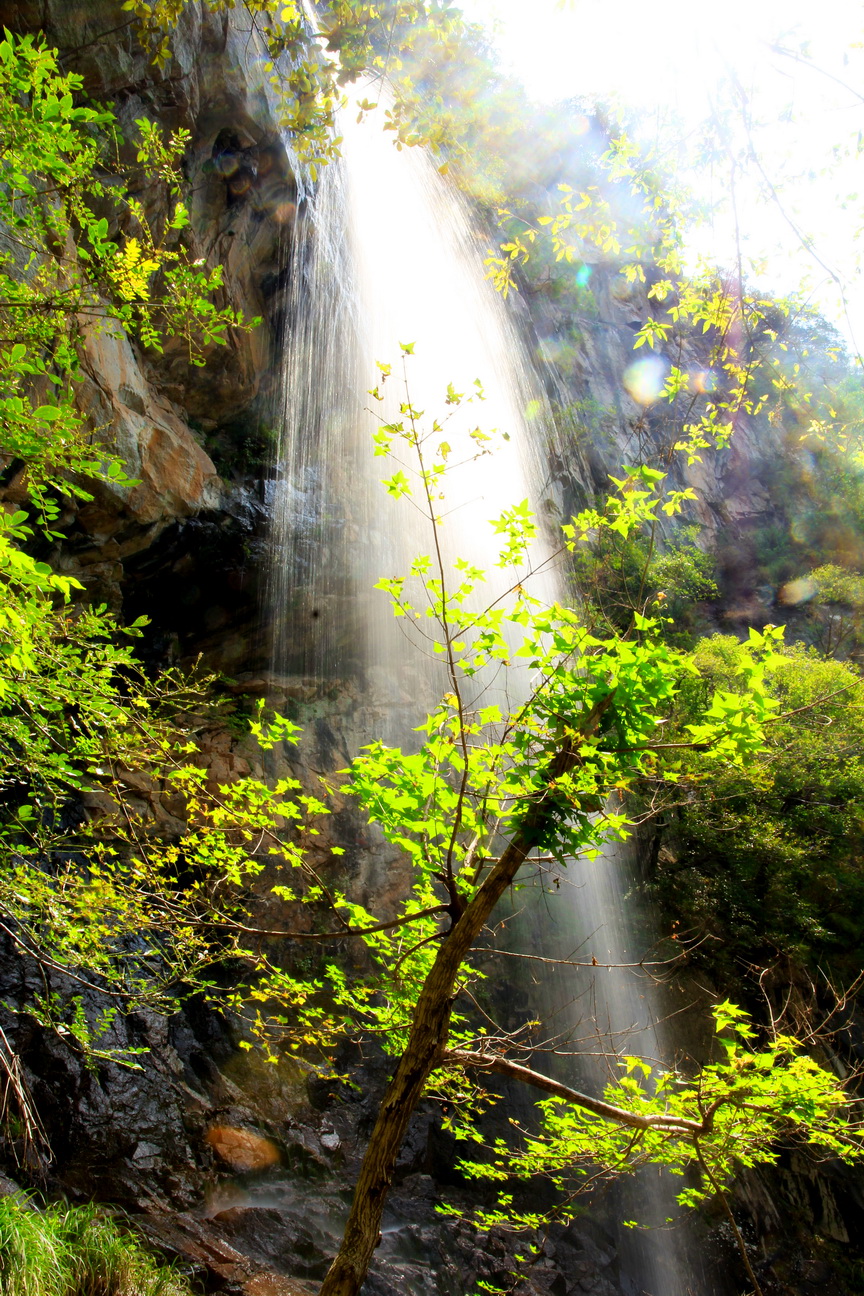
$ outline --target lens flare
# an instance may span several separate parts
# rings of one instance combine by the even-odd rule
[[[695,371],[689,375],[689,382],[691,391],[698,394],[709,394],[716,390],[717,386],[717,379],[716,375],[711,369]]]
[[[649,405],[659,399],[671,367],[667,359],[660,356],[650,356],[633,363],[625,370],[622,377],[623,385],[633,400],[642,405]]]
[[[784,605],[795,605],[807,602],[813,598],[818,591],[818,587],[814,581],[805,578],[801,578],[789,582],[783,585],[780,591],[779,600]]]
[[[291,201],[284,201],[277,204],[274,208],[272,212],[273,219],[279,224],[286,224],[294,221],[296,214],[296,204]]]

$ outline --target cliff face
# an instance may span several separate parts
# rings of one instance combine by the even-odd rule
[[[707,450],[691,464],[672,448],[682,435],[682,423],[698,422],[704,410],[704,395],[718,378],[710,369],[710,341],[697,332],[675,345],[674,362],[693,382],[684,402],[672,406],[658,395],[672,364],[661,348],[633,350],[635,336],[646,322],[663,311],[647,294],[647,284],[631,284],[613,263],[587,248],[583,267],[590,290],[575,299],[572,291],[556,295],[554,285],[529,283],[517,306],[539,369],[549,372],[556,402],[561,409],[551,469],[564,512],[583,506],[589,496],[609,494],[611,473],[620,476],[621,465],[647,461],[661,464],[669,474],[669,488],[693,487],[698,498],[684,509],[684,521],[698,525],[705,548],[715,548],[728,527],[746,530],[769,520],[776,510],[766,485],[765,466],[788,454],[782,425],[769,419],[767,410],[755,417],[737,417],[734,436],[725,448]],[[746,588],[746,573],[741,573],[740,586]]]
[[[194,257],[224,268],[223,301],[259,323],[231,334],[227,348],[211,348],[202,367],[192,365],[182,343],[171,339],[162,354],[143,351],[117,332],[92,330],[86,337],[79,400],[93,426],[109,438],[140,483],[130,490],[100,486],[93,501],[67,512],[51,561],[83,582],[88,596],[129,618],[151,618],[143,655],[153,665],[196,658],[233,678],[237,692],[267,689],[268,645],[261,614],[267,577],[268,474],[280,333],[280,294],[290,254],[297,189],[265,86],[260,51],[243,18],[187,5],[165,70],[155,70],[119,0],[91,0],[86,4],[20,0],[5,7],[4,22],[15,31],[44,31],[68,70],[82,72],[89,95],[112,104],[128,142],[142,116],[191,136],[183,161],[191,226],[182,235]],[[193,1006],[172,1023],[142,1013],[113,1025],[107,1046],[148,1049],[139,1072],[106,1063],[93,1072],[62,1042],[24,1018],[2,1020],[21,1061],[54,1152],[47,1183],[75,1196],[94,1195],[139,1210],[154,1241],[198,1267],[215,1289],[265,1296],[313,1291],[338,1235],[346,1194],[386,1076],[382,1062],[366,1063],[364,1096],[339,1085],[308,1084],[302,1066],[284,1060],[274,1067],[237,1052],[232,1027]],[[650,309],[644,295],[597,267],[594,316],[586,324],[552,302],[534,305],[524,327],[552,362],[562,337],[573,338],[567,395],[579,412],[551,467],[559,507],[583,502],[630,453],[646,410],[622,387],[621,375],[632,359],[633,327]],[[480,1238],[464,1225],[443,1228],[433,1212],[439,1185],[453,1180],[453,1150],[429,1111],[418,1114],[409,1137],[369,1294],[423,1293],[462,1296],[479,1279],[505,1276],[514,1244],[502,1234]],[[624,1291],[612,1232],[595,1220],[551,1241],[526,1290],[558,1296],[581,1292],[620,1296]],[[712,534],[722,522],[753,520],[770,508],[755,467],[767,451],[764,429],[745,430],[734,446],[686,478],[702,493],[699,518]],[[311,765],[338,766],[367,720],[362,699],[345,696],[329,709],[303,680],[282,680],[282,691],[315,736]],[[383,898],[389,857],[346,813],[338,828],[358,877]],[[228,730],[214,727],[202,742],[214,781],[248,770],[248,754]],[[36,972],[4,947],[0,952],[0,983],[11,1006],[33,994]],[[728,1238],[710,1239],[701,1296],[721,1291]],[[159,184],[142,175],[140,196],[155,227],[164,222],[166,196]],[[754,1217],[767,1211],[763,1187],[751,1184]],[[837,1238],[839,1207],[834,1206],[827,1235]],[[133,160],[135,146],[126,142],[120,155]]]
[[[108,605],[130,620],[144,614],[153,620],[143,655],[153,665],[192,660],[202,652],[213,670],[255,669],[267,654],[258,637],[259,594],[264,572],[264,471],[273,346],[278,327],[274,303],[287,253],[286,228],[294,213],[293,175],[257,72],[256,47],[249,33],[197,6],[189,6],[173,40],[172,62],[160,72],[136,41],[133,19],[113,0],[72,5],[53,1],[5,5],[3,22],[15,32],[44,32],[66,70],[83,74],[87,95],[111,105],[120,123],[119,157],[134,165],[137,119],[155,120],[163,131],[187,130],[190,138],[183,161],[191,223],[181,234],[192,257],[223,269],[222,301],[256,322],[205,353],[203,366],[194,365],[182,340],[168,339],[163,353],[143,350],[110,326],[86,330],[77,400],[93,431],[116,448],[140,483],[129,489],[100,483],[91,502],[68,506],[57,527],[64,535],[45,556],[84,584],[87,598]],[[217,1118],[267,1126],[277,1107],[280,1130],[301,1101],[302,1076],[276,1072],[245,1076],[252,1098],[230,1078],[233,1038],[212,1016],[189,1014],[171,1024],[144,1012],[111,1027],[112,1047],[148,1049],[141,1071],[108,1064],[95,1069],[30,1018],[11,1017],[3,1006],[3,1027],[21,1063],[52,1149],[52,1164],[30,1168],[73,1195],[95,1195],[137,1206],[199,1201],[207,1171],[231,1155],[204,1137]],[[6,1003],[12,1008],[39,992],[38,973],[4,944],[0,957]],[[214,781],[248,770],[224,729],[204,733],[203,752]],[[168,198],[162,183],[141,175],[139,196],[157,233],[165,226]],[[172,830],[171,807],[144,783],[139,796],[165,828]],[[54,989],[75,993],[60,974]],[[6,499],[16,499],[15,479],[6,487]]]
[[[192,365],[183,339],[169,338],[162,353],[141,350],[113,329],[93,328],[86,337],[79,402],[92,427],[115,446],[140,484],[128,490],[101,485],[93,502],[62,519],[68,537],[54,557],[61,569],[82,578],[91,598],[134,615],[149,611],[164,642],[151,641],[152,653],[186,658],[209,647],[214,668],[232,670],[242,649],[220,632],[228,626],[251,642],[260,565],[254,559],[263,521],[261,476],[268,455],[267,428],[274,339],[278,326],[274,304],[287,254],[286,232],[293,217],[295,192],[288,160],[263,87],[260,52],[252,34],[201,7],[189,5],[172,41],[173,60],[160,72],[136,41],[134,20],[111,0],[69,6],[51,1],[8,5],[5,20],[14,31],[43,31],[60,52],[63,68],[82,74],[88,95],[111,104],[120,125],[120,159],[134,165],[137,119],[157,121],[162,131],[187,130],[190,140],[183,159],[190,224],[181,236],[192,258],[223,269],[222,305],[229,304],[257,325],[230,333],[227,346],[206,349],[202,366]],[[138,195],[157,234],[164,226],[168,198],[163,184],[143,175]],[[172,625],[161,614],[170,605]]]

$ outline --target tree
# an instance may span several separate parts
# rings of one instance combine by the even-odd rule
[[[857,1154],[837,1087],[786,1038],[750,1053],[746,1026],[728,1005],[719,1020],[734,1033],[725,1065],[707,1069],[691,1084],[666,1077],[651,1091],[629,1077],[603,1100],[581,1095],[522,1065],[483,1036],[457,999],[478,971],[471,954],[489,917],[538,846],[560,863],[628,830],[628,814],[611,803],[643,783],[695,783],[726,763],[741,764],[765,746],[765,729],[780,716],[768,683],[778,661],[778,632],[754,633],[741,655],[741,688],[719,689],[676,729],[675,704],[699,662],[667,642],[660,619],[637,609],[625,625],[596,633],[573,607],[542,605],[531,591],[530,541],[536,527],[524,501],[494,520],[509,591],[485,607],[479,593],[484,576],[464,558],[447,571],[438,539],[439,500],[449,468],[440,425],[424,429],[406,393],[402,420],[379,429],[378,452],[413,455],[386,482],[391,495],[413,494],[430,523],[433,554],[416,558],[410,578],[384,580],[398,616],[426,625],[448,673],[449,690],[422,727],[426,740],[414,755],[375,743],[351,765],[346,786],[363,810],[408,857],[412,880],[394,918],[381,919],[352,903],[312,867],[302,848],[327,806],[288,779],[271,788],[247,778],[205,797],[182,717],[204,700],[183,681],[148,683],[118,640],[121,631],[102,610],[73,605],[73,587],[25,551],[34,525],[53,526],[57,495],[77,490],[72,473],[123,479],[123,468],[93,444],[74,407],[77,318],[88,313],[136,332],[143,345],[159,346],[160,328],[182,332],[194,352],[198,330],[215,339],[243,322],[214,310],[208,297],[219,281],[153,238],[136,206],[94,181],[108,115],[75,105],[76,79],[62,76],[44,47],[8,36],[0,46],[10,147],[4,155],[3,211],[14,246],[1,263],[9,350],[3,353],[4,450],[29,466],[31,509],[7,517],[3,558],[5,642],[2,706],[6,794],[0,852],[3,904],[9,938],[43,966],[98,985],[120,1010],[146,997],[170,1008],[181,980],[205,987],[214,962],[236,956],[251,966],[252,1002],[279,1002],[282,1023],[325,1052],[346,1031],[376,1030],[399,1060],[368,1148],[344,1242],[322,1289],[324,1296],[358,1292],[376,1242],[383,1204],[407,1121],[429,1085],[458,1094],[465,1069],[506,1071],[586,1113],[578,1126],[547,1105],[545,1169],[606,1148],[677,1164],[694,1156],[712,1189],[720,1192],[738,1157],[770,1157],[773,1135],[792,1129],[845,1156]],[[298,939],[361,938],[369,952],[371,973],[355,982],[334,962],[320,979],[301,980],[270,964],[245,938],[265,935],[242,918],[242,887],[262,867],[261,854],[281,857],[285,876],[274,891],[290,904],[314,906],[318,929],[281,933]],[[679,510],[693,492],[668,488],[663,470],[643,465],[625,470],[604,506],[585,510],[564,527],[565,545],[576,548],[598,531],[629,537]],[[162,842],[141,819],[123,818],[123,771],[131,767],[171,781],[187,797],[188,830],[180,840]],[[472,704],[470,682],[495,663],[507,664],[523,659],[536,683],[512,711]],[[79,1002],[30,1005],[91,1054],[100,1057],[99,1026],[82,1019]],[[110,792],[117,816],[70,833],[60,814],[79,792],[97,787]],[[95,199],[125,202],[138,232],[115,239]],[[694,423],[684,442],[726,437],[728,404],[746,400],[734,387],[707,428]],[[172,176],[170,150],[143,125],[139,160]],[[263,745],[293,738],[294,727],[280,718],[253,726]],[[722,301],[707,323],[729,319]],[[39,387],[61,395],[36,405]],[[21,748],[34,751],[21,775]]]
[[[416,557],[411,572],[424,598],[411,594],[405,578],[384,580],[397,616],[431,625],[435,651],[446,664],[450,690],[421,728],[427,740],[415,756],[375,743],[350,766],[348,786],[373,821],[410,856],[414,881],[401,918],[412,923],[411,946],[405,951],[399,929],[366,938],[382,976],[353,994],[337,969],[330,974],[352,1009],[385,1031],[387,1050],[400,1054],[364,1158],[343,1242],[321,1290],[323,1296],[348,1296],[361,1286],[377,1241],[383,1205],[409,1118],[427,1088],[457,1094],[459,1069],[495,1070],[548,1091],[560,1101],[547,1108],[548,1161],[561,1172],[574,1158],[615,1143],[617,1156],[695,1159],[717,1193],[730,1174],[730,1138],[746,1158],[767,1155],[771,1136],[792,1127],[853,1157],[858,1151],[840,1114],[837,1086],[784,1038],[754,1057],[730,1043],[728,1068],[706,1069],[692,1086],[664,1076],[651,1094],[628,1077],[604,1102],[581,1095],[507,1058],[513,1040],[492,1039],[458,1008],[460,994],[477,974],[471,952],[497,905],[538,847],[562,866],[575,854],[598,851],[606,838],[627,833],[627,813],[610,810],[611,798],[645,782],[673,784],[710,777],[713,767],[742,763],[765,746],[765,727],[780,717],[766,681],[778,662],[778,630],[754,633],[742,654],[743,691],[715,691],[697,721],[667,729],[677,695],[698,669],[693,659],[664,642],[659,621],[636,612],[625,632],[593,635],[573,608],[542,605],[531,593],[529,545],[535,527],[524,503],[508,510],[492,523],[503,541],[500,561],[510,591],[484,608],[475,598],[484,574],[457,558],[453,584],[442,555],[439,528],[449,449],[439,422],[426,429],[406,394],[401,422],[383,424],[376,439],[378,454],[393,453],[400,467],[384,484],[393,496],[412,493],[433,531],[433,555]],[[603,512],[589,509],[563,528],[570,547],[600,528],[628,533],[655,520],[657,509],[680,509],[682,492],[665,492],[663,473],[643,467],[627,473]],[[470,704],[471,684],[490,664],[525,659],[537,682],[511,712]],[[750,1031],[731,1008],[718,1018],[746,1040]],[[749,1110],[768,1126],[731,1132]],[[753,1076],[770,1072],[768,1090],[758,1098]],[[578,1116],[561,1115],[560,1102],[578,1107]],[[406,474],[406,451],[414,456],[413,479]],[[355,908],[355,923],[371,921]],[[464,399],[450,389],[450,405]],[[513,1156],[500,1149],[505,1167]]]

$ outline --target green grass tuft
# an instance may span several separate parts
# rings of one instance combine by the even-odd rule
[[[191,1296],[192,1289],[186,1279],[172,1269],[160,1265],[135,1241],[120,1231],[116,1223],[93,1206],[74,1207],[57,1203],[40,1212],[29,1208],[27,1202],[17,1197],[0,1198],[0,1291],[5,1296]]]

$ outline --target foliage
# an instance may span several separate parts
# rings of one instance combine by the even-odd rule
[[[864,580],[859,573],[852,572],[835,564],[826,564],[811,571],[807,576],[815,587],[815,592],[821,603],[843,605],[856,611],[864,606]]]
[[[624,635],[614,626],[592,631],[579,613],[557,602],[548,607],[532,593],[530,547],[537,530],[525,501],[491,522],[503,543],[498,564],[507,590],[485,607],[481,588],[492,576],[459,557],[449,572],[440,556],[417,556],[409,578],[386,578],[379,583],[409,627],[422,623],[424,641],[446,664],[450,688],[419,730],[425,738],[416,754],[374,743],[350,766],[347,786],[367,814],[410,859],[414,886],[399,915],[411,921],[411,949],[405,950],[401,927],[366,940],[383,977],[355,992],[352,1004],[382,1036],[389,1051],[401,1051],[419,986],[431,966],[442,911],[456,918],[475,893],[496,853],[493,842],[516,832],[527,803],[544,787],[556,752],[581,729],[583,719],[602,706],[604,715],[596,733],[581,739],[575,766],[555,780],[556,813],[544,832],[543,849],[563,864],[575,854],[599,852],[603,841],[627,833],[627,816],[610,809],[609,793],[626,791],[655,767],[661,750],[657,728],[694,668],[688,658],[664,642],[662,621],[631,610]],[[376,454],[392,454],[401,467],[383,483],[393,497],[412,496],[435,528],[450,457],[442,423],[424,427],[410,403],[402,403],[403,419],[380,425]],[[711,752],[702,763],[728,759],[737,764],[762,743],[760,725],[766,713],[758,688],[759,663],[774,659],[771,641],[754,634],[747,649],[753,689],[709,700],[694,741]],[[634,531],[681,506],[681,492],[663,492],[663,474],[644,468],[628,470],[603,509],[587,509],[564,528],[571,549],[600,532],[627,541]],[[525,663],[538,685],[510,711],[493,701],[471,706],[471,694],[483,696],[485,676],[498,664]],[[446,399],[452,409],[466,398],[450,390]],[[345,994],[344,975],[333,968],[331,975]],[[355,907],[355,923],[373,921]]]
[[[698,604],[714,601],[719,595],[713,555],[699,545],[699,528],[680,524],[664,543],[653,524],[642,532],[625,537],[606,528],[578,547],[573,555],[572,578],[582,606],[583,615],[594,624],[626,631],[632,622],[634,611],[657,616],[675,642],[686,644],[697,627]]]
[[[465,28],[461,13],[449,4],[417,0],[336,0],[307,9],[297,0],[248,0],[243,8],[252,30],[269,57],[264,69],[278,99],[283,127],[292,132],[295,150],[315,180],[318,168],[338,155],[336,111],[343,99],[342,86],[364,79],[375,97],[362,100],[361,115],[377,106],[376,83],[387,82],[394,94],[394,104],[386,109],[387,129],[392,130],[400,147],[425,140],[431,121],[425,109],[418,115],[412,79],[405,72],[405,64],[423,50],[422,56],[444,64],[460,49]],[[160,67],[171,60],[170,35],[187,7],[187,0],[126,0],[123,7],[133,13]],[[209,11],[223,15],[240,8],[234,0],[205,0]]]
[[[5,137],[0,169],[0,311],[4,338],[0,353],[0,453],[19,500],[0,513],[0,909],[3,932],[18,950],[39,960],[47,988],[41,1000],[21,1005],[91,1059],[110,1056],[136,1066],[111,1036],[116,1017],[141,1001],[170,1010],[186,977],[205,985],[213,961],[246,947],[222,932],[231,896],[219,896],[220,937],[208,901],[211,887],[229,888],[224,871],[259,868],[244,848],[263,831],[260,790],[252,781],[214,806],[206,795],[194,734],[211,704],[209,682],[168,674],[151,681],[131,651],[143,625],[122,626],[104,609],[76,601],[81,585],[33,556],[34,548],[61,537],[56,529],[65,500],[91,498],[86,486],[98,480],[121,492],[134,488],[123,464],[106,449],[75,407],[83,330],[122,329],[152,348],[172,333],[187,339],[193,362],[201,360],[200,346],[223,342],[239,317],[210,302],[220,274],[188,263],[171,237],[186,221],[175,164],[182,137],[165,143],[143,122],[138,162],[163,180],[175,200],[162,243],[147,228],[140,205],[116,183],[99,178],[112,146],[112,114],[80,103],[81,78],[58,71],[56,55],[32,38],[6,34],[0,45],[0,113]],[[167,801],[197,824],[182,849],[163,827],[177,818],[153,816],[146,795],[157,807]],[[297,814],[283,805],[284,787],[275,791],[266,825],[275,834],[275,816]],[[84,992],[104,997],[96,1021],[83,1010]]]
[[[271,964],[241,917],[241,904],[272,853],[299,876],[279,894],[340,907],[292,842],[298,823],[310,835],[325,806],[290,778],[268,787],[252,777],[213,792],[194,739],[204,716],[213,717],[210,682],[169,673],[151,681],[131,651],[143,626],[121,627],[105,609],[77,602],[78,583],[30,555],[42,536],[54,541],[63,497],[89,498],[85,482],[102,479],[121,491],[135,486],[81,418],[75,403],[82,325],[126,330],[158,348],[162,332],[188,337],[193,361],[202,343],[221,342],[238,318],[213,307],[209,297],[219,275],[187,264],[176,247],[159,245],[146,227],[140,205],[98,177],[113,120],[109,113],[76,104],[81,78],[59,74],[54,54],[33,40],[6,35],[0,47],[0,105],[7,141],[0,163],[0,214],[7,231],[0,252],[5,347],[0,354],[0,450],[20,478],[26,506],[0,513],[0,923],[14,947],[40,963],[46,993],[19,1006],[89,1059],[140,1065],[114,1027],[138,1003],[169,1012],[189,985],[206,994],[218,966],[232,960],[254,981],[252,1029],[286,1025],[285,1011],[320,989]],[[175,154],[183,139],[164,145],[144,123],[138,160],[176,192]],[[321,1003],[309,1007],[294,1047],[332,1038],[334,1024]],[[294,739],[288,721],[252,725],[262,747]],[[178,198],[167,231],[181,229],[186,214]],[[110,229],[120,212],[127,232]],[[235,974],[239,1008],[244,981]],[[97,215],[110,200],[112,216]]]
[[[190,1296],[191,1286],[177,1271],[159,1265],[133,1238],[120,1230],[115,1222],[93,1205],[74,1207],[59,1203],[38,1211],[27,1199],[8,1195],[0,1201],[0,1285],[6,1296],[106,1296]]]
[[[539,1131],[524,1131],[511,1119],[520,1141],[516,1153],[502,1140],[496,1141],[491,1158],[461,1162],[467,1177],[508,1185],[495,1209],[476,1213],[479,1228],[498,1227],[535,1230],[546,1221],[544,1213],[513,1211],[513,1180],[547,1176],[567,1197],[552,1213],[557,1220],[572,1218],[574,1188],[578,1194],[579,1178],[602,1168],[611,1173],[631,1172],[647,1164],[661,1165],[681,1179],[690,1168],[698,1172],[697,1184],[689,1183],[678,1191],[678,1203],[693,1207],[726,1190],[742,1167],[776,1163],[781,1145],[798,1144],[821,1158],[859,1159],[864,1152],[857,1133],[852,1101],[828,1071],[809,1058],[795,1039],[781,1035],[760,1046],[745,1013],[733,1004],[723,1001],[713,1009],[720,1060],[705,1064],[694,1079],[674,1071],[653,1073],[648,1064],[632,1056],[620,1062],[622,1077],[608,1086],[603,1097],[612,1110],[600,1115],[579,1104],[580,1095],[557,1094],[540,1102],[541,1119]],[[635,1119],[625,1124],[624,1112]]]
[[[178,194],[180,178],[175,165],[188,139],[181,131],[165,144],[148,121],[141,121],[138,161],[161,177],[173,199],[161,240],[148,227],[140,201],[100,176],[112,161],[108,148],[113,119],[109,112],[76,103],[83,79],[76,74],[60,74],[54,54],[30,36],[17,37],[7,32],[0,46],[0,110],[6,144],[0,168],[0,209],[5,231],[0,257],[0,286],[4,324],[2,428],[5,448],[36,466],[45,462],[47,441],[69,467],[90,475],[109,470],[96,454],[84,452],[68,386],[77,371],[75,332],[77,319],[112,320],[158,350],[164,335],[185,338],[192,362],[201,362],[200,345],[225,341],[227,329],[243,323],[230,309],[216,309],[208,298],[221,284],[221,271],[187,261],[175,238],[189,220]],[[23,393],[39,386],[46,394],[54,388],[54,400],[33,408]]]
[[[864,610],[864,580],[859,573],[832,562],[810,570],[800,584],[793,582],[791,592],[799,592],[803,596],[810,625],[810,639],[822,656],[829,657],[859,657],[864,643],[864,622],[861,615]]]
[[[663,818],[674,856],[659,864],[653,884],[683,931],[708,933],[721,942],[709,946],[704,955],[730,972],[736,960],[744,956],[751,965],[770,963],[781,952],[833,970],[843,980],[856,978],[862,961],[861,901],[862,897],[861,842],[864,825],[864,784],[861,760],[864,684],[856,667],[820,658],[812,649],[796,646],[781,650],[765,683],[779,715],[766,729],[764,750],[755,755],[746,773],[729,767],[716,769],[709,785],[688,797],[672,796]],[[687,684],[679,696],[680,719],[690,718],[703,706],[707,690],[734,687],[746,662],[742,645],[732,636],[714,636],[696,645],[699,681]]]
[[[23,476],[27,507],[0,514],[0,877],[3,930],[16,949],[40,962],[47,986],[43,997],[20,1006],[89,1058],[139,1065],[113,1027],[137,1003],[170,1012],[186,985],[207,992],[216,966],[233,958],[255,982],[252,1029],[286,1024],[285,1012],[318,989],[270,963],[239,916],[241,900],[272,852],[299,873],[296,886],[281,885],[280,895],[322,901],[326,891],[291,842],[298,820],[310,832],[325,807],[289,778],[270,788],[252,778],[212,792],[196,748],[195,730],[211,705],[208,682],[166,674],[152,682],[136,663],[131,645],[142,626],[121,627],[104,609],[73,601],[79,584],[30,556],[40,530],[52,539],[64,496],[88,497],[86,479],[104,479],[120,490],[133,487],[122,465],[100,446],[74,405],[82,317],[92,326],[130,330],[146,345],[160,346],[160,331],[187,336],[195,360],[200,342],[222,341],[237,317],[214,309],[208,297],[219,276],[186,264],[176,248],[160,246],[145,227],[140,205],[98,179],[111,114],[76,104],[81,78],[59,74],[53,54],[31,39],[7,35],[0,46],[0,109],[6,129],[0,208],[8,232],[0,252],[5,347],[0,356],[0,449]],[[175,189],[174,152],[144,125],[138,161]],[[331,1038],[334,1026],[322,1004],[310,1005],[294,1047]],[[253,725],[263,747],[293,737],[289,722],[266,725]],[[124,237],[100,211],[107,200],[133,222]],[[180,228],[186,216],[178,199],[168,230]],[[85,1007],[84,995],[102,997],[104,1011]],[[328,907],[339,910],[339,896],[326,889]],[[177,838],[177,813],[189,826]],[[151,811],[168,803],[174,815]]]

